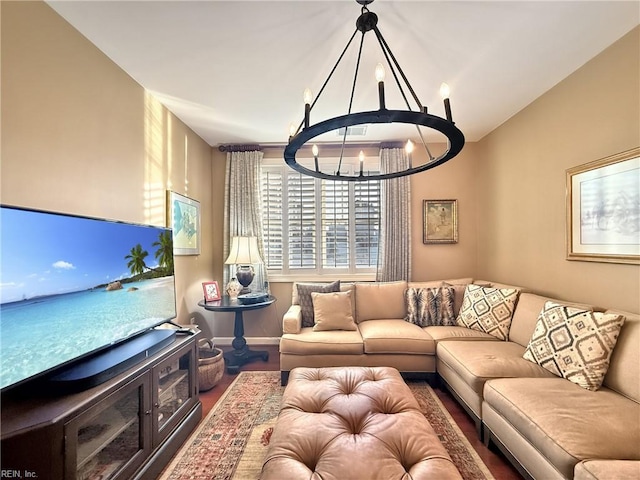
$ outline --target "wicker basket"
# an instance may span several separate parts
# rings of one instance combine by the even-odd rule
[[[224,373],[225,364],[222,350],[215,348],[210,340],[206,339],[199,340],[199,357],[198,361],[199,383],[199,391],[201,392],[209,390],[218,384]]]

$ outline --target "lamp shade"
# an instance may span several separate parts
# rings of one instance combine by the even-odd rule
[[[233,237],[229,255],[224,264],[231,264],[248,265],[262,262],[258,249],[257,237],[243,236]]]

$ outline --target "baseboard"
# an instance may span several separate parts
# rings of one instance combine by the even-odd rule
[[[246,341],[248,345],[279,345],[280,337],[245,337]],[[233,337],[214,337],[213,340],[216,345],[227,346],[232,346]]]

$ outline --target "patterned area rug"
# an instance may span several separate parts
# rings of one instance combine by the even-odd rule
[[[277,416],[284,387],[280,386],[280,372],[241,372],[163,472],[160,480],[254,480],[258,478]],[[492,476],[432,390],[426,382],[407,382],[425,414],[465,480],[494,480]]]

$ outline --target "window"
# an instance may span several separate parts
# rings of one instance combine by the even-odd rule
[[[262,176],[264,240],[264,258],[270,277],[313,277],[317,275],[344,275],[374,274],[376,269],[379,243],[380,213],[380,181],[356,182],[338,182],[321,180],[298,173],[281,161],[276,165],[264,164]]]

